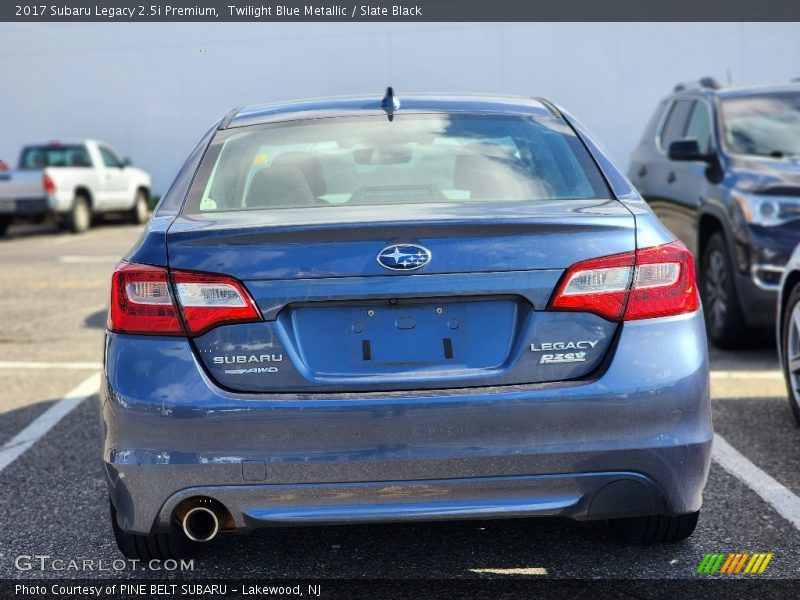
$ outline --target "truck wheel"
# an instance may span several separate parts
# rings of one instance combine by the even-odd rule
[[[11,219],[7,217],[0,217],[0,236],[4,236],[5,235],[7,230],[11,223]]]
[[[137,191],[133,207],[131,210],[130,217],[131,222],[135,224],[144,224],[147,220],[149,213],[148,198],[146,193],[141,189]]]
[[[180,532],[157,533],[149,535],[143,535],[127,533],[120,528],[117,522],[117,514],[115,508],[109,499],[112,527],[115,540],[120,551],[127,558],[140,560],[146,562],[153,560],[162,560],[188,558],[196,552],[197,544],[190,541]]]
[[[67,216],[66,223],[68,229],[74,233],[82,233],[86,231],[90,228],[92,221],[92,216],[90,204],[88,200],[85,196],[79,194],[74,197],[72,208]]]
[[[699,283],[709,338],[719,348],[733,348],[742,346],[748,338],[747,334],[748,330],[739,302],[735,287],[733,266],[722,234],[718,232],[710,236],[703,253],[701,275]]]
[[[684,540],[691,536],[695,529],[698,521],[700,511],[684,515],[654,515],[642,517],[615,519],[609,521],[612,532],[617,539],[628,544],[648,545],[656,543],[676,543]]]

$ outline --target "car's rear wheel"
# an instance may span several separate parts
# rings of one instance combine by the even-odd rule
[[[68,229],[74,233],[82,233],[86,231],[90,228],[92,221],[92,215],[90,202],[83,194],[77,194],[74,199],[71,209],[67,216],[67,220],[66,224]]]
[[[137,191],[133,207],[130,214],[130,220],[135,224],[143,224],[147,221],[149,210],[147,193],[141,189]]]
[[[790,293],[784,309],[784,313],[782,317],[782,348],[783,366],[790,406],[796,419],[800,425],[800,282]]]
[[[7,231],[7,230],[11,223],[11,219],[7,217],[0,217],[0,236],[4,236]]]
[[[114,505],[109,500],[113,532],[115,540],[120,551],[125,557],[142,561],[176,559],[187,558],[193,555],[197,549],[197,544],[189,540],[180,532],[174,532],[158,533],[147,535],[132,534],[122,530],[117,523],[117,514]]]
[[[714,344],[722,348],[731,348],[741,346],[747,338],[747,328],[735,288],[734,273],[723,235],[719,231],[710,237],[703,252],[700,288],[706,320],[708,335]]]
[[[609,524],[615,537],[624,543],[646,545],[657,543],[676,543],[684,540],[691,536],[695,529],[698,521],[700,511],[684,515],[653,515],[609,520]]]

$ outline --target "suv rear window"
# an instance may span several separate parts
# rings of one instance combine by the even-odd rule
[[[385,116],[349,117],[296,121],[264,126],[254,126],[218,132],[203,160],[188,197],[185,213],[258,209],[279,209],[347,205],[375,205],[417,203],[452,203],[478,201],[521,201],[610,198],[604,179],[583,144],[566,122],[561,119],[498,115],[444,114],[397,114],[391,123]]]
[[[91,163],[88,152],[84,146],[76,145],[71,145],[67,146],[30,146],[23,149],[20,160],[19,169],[41,169],[49,167],[91,167]]]

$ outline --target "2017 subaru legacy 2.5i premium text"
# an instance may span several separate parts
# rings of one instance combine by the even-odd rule
[[[395,96],[296,102],[236,110],[209,131],[188,159],[141,238],[113,274],[103,385],[104,457],[116,540],[128,557],[154,558],[184,555],[217,534],[278,525],[547,516],[609,521],[616,535],[642,543],[680,541],[694,532],[709,467],[711,442],[707,350],[691,255],[659,222],[629,183],[573,118],[544,100],[471,96]]]

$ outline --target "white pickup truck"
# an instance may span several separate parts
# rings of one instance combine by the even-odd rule
[[[9,225],[16,220],[42,221],[53,216],[58,223],[75,233],[83,232],[89,228],[95,215],[110,213],[123,213],[134,223],[142,223],[147,219],[151,184],[150,176],[146,172],[133,167],[106,144],[93,140],[70,140],[25,145],[21,153],[18,169],[0,171],[0,235],[4,234]]]

